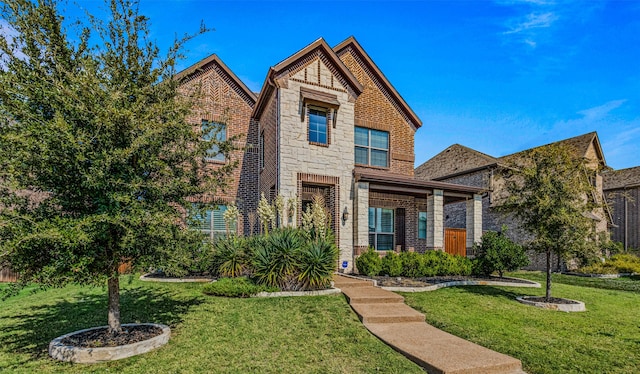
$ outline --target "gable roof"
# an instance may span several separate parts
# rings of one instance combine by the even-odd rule
[[[369,71],[374,75],[375,81],[381,84],[381,88],[388,93],[392,102],[410,124],[416,129],[422,126],[422,122],[409,106],[406,102],[389,81],[353,36],[351,36],[334,47],[333,49],[339,56],[348,51],[351,50],[355,51],[363,62],[365,63]]]
[[[619,189],[632,187],[636,187],[640,186],[640,165],[635,167],[617,170],[613,170],[607,171],[603,173],[603,189],[608,190]]]
[[[268,72],[253,112],[251,118],[259,120],[268,101],[276,86],[280,86],[277,80],[296,68],[298,62],[313,53],[317,51],[323,54],[333,65],[344,80],[350,94],[356,98],[362,93],[363,87],[360,83],[329,46],[323,38],[319,38],[307,46],[270,68]]]
[[[498,159],[460,144],[453,144],[415,169],[415,177],[424,180],[436,180],[442,177],[447,177],[452,176],[458,173],[464,173],[474,171],[480,168],[496,164]]]
[[[574,149],[580,157],[586,157],[591,144],[593,144],[595,149],[597,158],[602,166],[606,166],[606,162],[604,156],[597,133],[595,131],[589,133],[539,146],[528,149],[508,155],[503,156],[498,158],[499,161],[506,162],[515,157],[518,157],[531,150],[548,146],[554,144],[560,144],[568,146]]]
[[[454,144],[427,161],[414,170],[417,178],[423,179],[442,180],[456,176],[471,173],[482,169],[500,165],[505,166],[510,160],[524,155],[531,150],[555,144],[564,144],[575,149],[580,157],[586,157],[589,150],[590,145],[593,144],[599,163],[604,167],[606,163],[597,133],[596,131],[529,149],[496,158],[470,148],[458,144]]]
[[[241,92],[239,92],[251,107],[256,103],[257,97],[226,65],[216,54],[212,54],[178,73],[173,77],[179,81],[185,81],[200,74],[210,67],[217,66],[224,75],[222,78],[236,85]]]

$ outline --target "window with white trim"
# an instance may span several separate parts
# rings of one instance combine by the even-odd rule
[[[355,164],[383,167],[388,167],[389,163],[388,159],[389,151],[389,133],[384,131],[370,129],[359,127],[355,127]]]
[[[219,148],[218,143],[226,141],[227,137],[226,132],[226,125],[223,123],[215,122],[211,122],[206,120],[202,120],[201,130],[202,132],[202,138],[204,141],[213,142],[207,152],[206,160],[211,161],[218,161],[225,162],[225,155],[221,153]]]
[[[369,246],[374,248],[377,250],[393,250],[394,246],[394,209],[385,208],[369,207],[368,217],[369,225]]]

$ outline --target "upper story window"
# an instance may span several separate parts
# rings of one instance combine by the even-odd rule
[[[328,141],[327,110],[322,108],[314,107],[309,107],[308,112],[308,136],[309,142],[327,145]]]
[[[357,164],[384,167],[388,167],[389,163],[388,159],[389,151],[389,134],[388,132],[364,128],[359,127],[355,127],[355,163]]]
[[[222,123],[216,122],[211,122],[206,120],[202,120],[202,124],[201,128],[202,134],[202,140],[212,142],[210,147],[207,152],[206,160],[212,161],[216,161],[225,162],[225,156],[220,151],[219,147],[217,143],[226,141],[227,137],[226,132],[226,125]],[[211,140],[215,140],[213,143]]]

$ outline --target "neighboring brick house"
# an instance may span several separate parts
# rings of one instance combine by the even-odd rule
[[[233,193],[216,197],[222,200],[242,196],[244,204],[237,204],[248,222],[255,218],[255,203],[262,193],[271,200],[280,195],[286,199],[297,199],[297,219],[287,224],[299,225],[302,210],[316,194],[324,197],[340,252],[340,262],[347,262],[347,271],[351,271],[354,257],[369,246],[382,250],[412,250],[443,249],[443,208],[445,204],[464,200],[468,216],[466,247],[471,247],[480,237],[482,223],[480,189],[440,182],[415,180],[414,175],[414,135],[422,123],[355,39],[351,37],[332,49],[322,37],[269,69],[261,91],[254,104],[253,96],[239,80],[215,57],[212,61],[217,68],[207,70],[209,61],[205,60],[181,74],[205,78],[201,71],[216,71],[207,79],[218,80],[221,73],[228,78],[220,80],[232,86],[228,91],[243,98],[244,104],[237,100],[229,102],[225,96],[209,97],[206,89],[202,107],[194,113],[193,121],[208,120],[217,121],[217,117],[229,106],[236,105],[237,115],[231,118],[239,121],[238,131],[247,133],[247,144],[259,144],[258,148],[251,147],[238,155],[249,174],[243,181],[244,169],[239,172],[240,181]],[[244,234],[254,231],[255,223],[245,225]],[[246,115],[246,107],[254,108],[249,119]]]
[[[632,249],[640,249],[640,166],[618,170],[611,170],[603,173],[603,177],[604,193],[612,212],[613,224],[611,231],[611,239],[622,243],[625,250]]]
[[[508,164],[510,159],[523,156],[528,150],[497,158],[455,143],[415,169],[416,179],[440,181],[476,187],[485,191],[482,200],[483,231],[500,231],[503,224],[509,227],[508,236],[518,242],[523,243],[531,238],[530,234],[523,230],[513,216],[498,213],[494,208],[507,194],[500,172],[502,168]],[[585,167],[596,190],[596,194],[593,198],[603,202],[603,181],[601,171],[606,168],[606,164],[597,133],[592,132],[586,134],[556,142],[571,147],[577,152],[577,156],[584,160]],[[466,215],[463,211],[464,207],[459,204],[450,204],[445,209],[445,224],[446,228],[466,227]],[[611,219],[608,211],[600,209],[595,211],[590,215],[594,222],[594,226],[597,233],[606,233]],[[544,256],[536,256],[529,254],[532,260],[531,269],[540,269],[544,267]],[[556,258],[554,266],[559,264]]]

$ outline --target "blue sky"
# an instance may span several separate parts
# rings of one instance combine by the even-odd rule
[[[263,1],[259,2],[174,0],[141,0],[141,13],[151,18],[153,38],[165,48],[175,37],[196,31],[201,21],[216,30],[198,37],[187,45],[187,60],[180,62],[184,68],[215,52],[253,90],[258,91],[269,67],[322,36],[332,47],[353,34],[424,123],[415,136],[416,166],[453,144],[459,143],[496,157],[596,130],[599,135],[608,165],[617,169],[640,165],[640,1],[552,1],[540,0],[518,1],[350,1]],[[76,1],[95,14],[100,1]],[[78,15],[77,5],[69,3],[64,11],[70,18]]]

